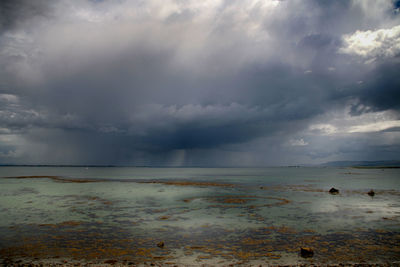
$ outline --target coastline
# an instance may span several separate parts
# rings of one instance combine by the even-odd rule
[[[175,267],[195,267],[197,266],[208,267],[218,266],[225,267],[241,266],[252,267],[314,267],[385,267],[400,266],[400,261],[383,263],[371,262],[333,263],[305,262],[287,261],[284,263],[273,263],[260,260],[242,261],[233,261],[229,262],[217,259],[204,259],[200,260],[182,259],[174,261],[168,261],[162,262],[152,261],[140,263],[136,263],[131,261],[119,261],[112,259],[108,259],[100,260],[96,259],[92,260],[81,260],[66,258],[36,260],[20,258],[22,259],[9,260],[7,259],[0,261],[0,266],[16,266],[45,267],[54,267],[52,266],[61,267],[113,267],[111,266],[123,267],[127,266],[132,267],[166,266]]]

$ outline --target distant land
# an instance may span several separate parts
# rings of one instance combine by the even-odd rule
[[[398,160],[386,160],[382,161],[334,161],[321,164],[320,166],[333,167],[353,167],[374,168],[400,168],[400,161]]]
[[[0,162],[0,167],[65,167],[87,167],[85,168],[94,167],[116,167],[153,168],[252,168],[275,167],[292,167],[296,168],[303,167],[344,167],[367,168],[400,168],[400,160],[382,160],[380,161],[332,161],[320,164],[315,165],[311,164],[307,164],[280,166],[220,166],[204,166],[200,165],[186,166],[167,166],[159,165],[161,166],[141,165],[100,165],[102,164],[97,165],[87,164],[89,165],[60,164],[1,164]]]

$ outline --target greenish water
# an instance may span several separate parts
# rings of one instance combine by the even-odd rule
[[[397,246],[400,240],[400,169],[294,168],[192,168],[42,167],[0,167],[0,256],[4,259],[28,258],[47,259],[62,257],[81,259],[113,259],[138,263],[151,261],[158,262],[171,261],[180,264],[220,263],[241,262],[277,264],[311,262],[361,262],[394,263],[400,260],[400,252]],[[316,254],[311,258],[302,258],[299,252],[301,246],[312,246]],[[327,192],[332,187],[339,189],[341,194],[332,195]],[[375,196],[371,197],[366,193],[373,188]],[[164,241],[164,248],[156,246],[159,241]]]

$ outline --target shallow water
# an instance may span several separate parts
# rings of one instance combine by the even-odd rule
[[[400,169],[305,168],[191,168],[43,167],[0,167],[0,254],[3,260],[30,259],[40,260],[65,258],[88,261],[101,261],[113,259],[119,262],[142,263],[146,262],[173,263],[184,265],[207,263],[222,265],[232,263],[260,264],[364,262],[377,263],[394,263],[400,260],[400,189]],[[314,249],[314,256],[309,258],[299,256],[300,246]],[[340,194],[332,195],[327,192],[332,187],[339,188]],[[376,194],[372,197],[366,194],[372,188]],[[165,243],[162,248],[156,245],[161,241]]]

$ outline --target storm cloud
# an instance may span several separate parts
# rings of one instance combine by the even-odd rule
[[[175,165],[254,166],[319,163],[332,160],[379,160],[400,158],[400,135],[398,130],[400,117],[400,17],[398,3],[394,1],[259,1],[255,0],[237,1],[124,1],[18,1],[1,1],[0,15],[0,163],[57,164]]]

